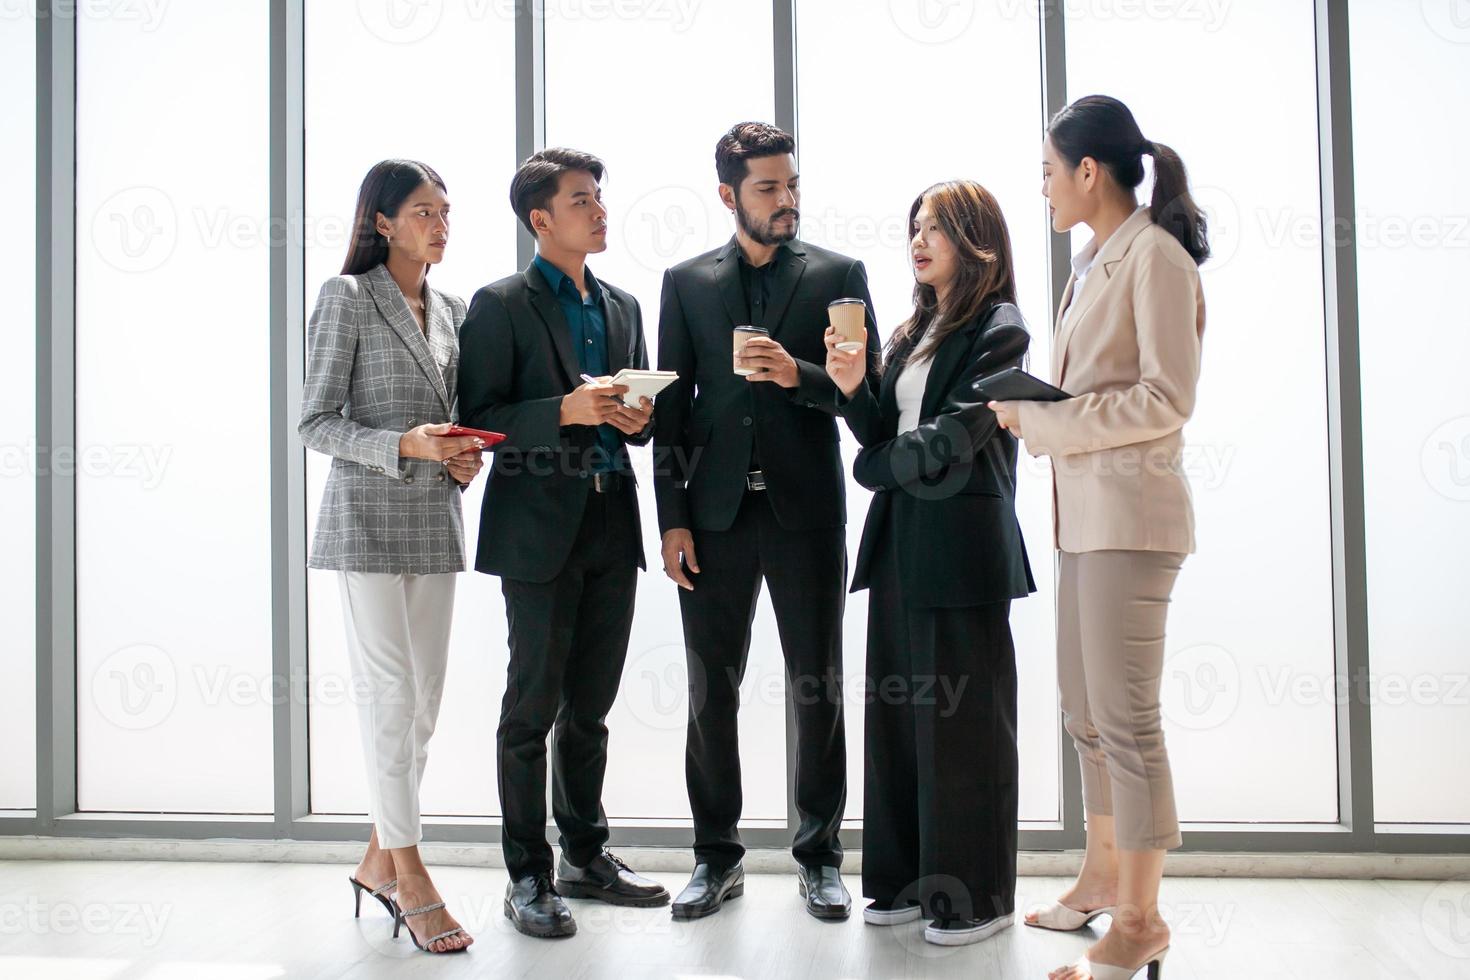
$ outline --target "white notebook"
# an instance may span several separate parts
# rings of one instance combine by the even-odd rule
[[[623,395],[624,404],[629,407],[638,407],[640,397],[654,398],[656,394],[679,377],[676,371],[641,370],[626,368],[619,371],[611,380],[612,385],[628,385],[629,391]]]

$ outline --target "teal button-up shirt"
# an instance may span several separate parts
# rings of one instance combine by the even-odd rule
[[[538,254],[533,261],[550,286],[565,316],[581,372],[593,377],[601,377],[609,373],[608,343],[604,291],[589,269],[585,270],[585,284],[589,290],[585,299],[566,274]],[[602,450],[592,462],[591,470],[595,472],[613,471],[621,441],[618,431],[612,425],[604,424],[597,427],[597,445]]]

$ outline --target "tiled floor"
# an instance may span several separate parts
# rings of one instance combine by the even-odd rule
[[[468,954],[440,958],[417,952],[406,939],[391,940],[388,914],[367,902],[362,920],[352,919],[347,865],[62,861],[0,861],[0,979],[25,980],[245,980],[405,977],[645,978],[813,978],[1036,978],[1083,952],[1091,933],[1051,934],[1018,926],[976,947],[942,948],[924,943],[921,923],[889,929],[864,926],[857,914],[844,923],[821,923],[804,914],[791,875],[750,876],[745,894],[711,919],[675,924],[666,909],[636,910],[573,901],[580,932],[569,940],[539,941],[517,935],[502,916],[503,870],[455,867],[436,871],[442,892],[478,942]],[[1168,878],[1163,909],[1175,936],[1164,974],[1171,980],[1199,978],[1470,978],[1470,883],[1301,879]],[[1018,909],[1049,899],[1066,883],[1052,878],[1022,878]],[[682,874],[657,874],[673,890],[684,884]]]

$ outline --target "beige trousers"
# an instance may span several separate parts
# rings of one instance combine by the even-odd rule
[[[1060,552],[1057,602],[1059,690],[1065,728],[1074,741],[1080,760],[1085,810],[1090,814],[1114,816],[1117,847],[1128,850],[1172,849],[1181,844],[1171,771],[1161,723],[1160,690],[1165,642],[1165,624],[1170,595],[1185,555],[1166,552],[1107,550],[1078,553]]]

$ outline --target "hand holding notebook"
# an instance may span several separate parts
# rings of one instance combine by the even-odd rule
[[[629,389],[623,396],[624,406],[631,408],[638,408],[642,397],[653,398],[660,391],[678,378],[678,372],[624,368],[604,383],[620,386],[625,386]],[[583,379],[592,382],[602,382],[583,374]]]

